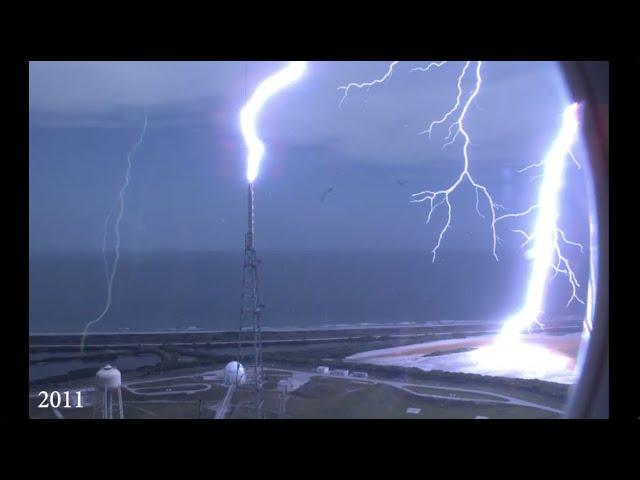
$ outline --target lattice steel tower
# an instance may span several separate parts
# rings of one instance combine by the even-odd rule
[[[253,369],[255,393],[255,413],[257,418],[263,418],[263,406],[264,402],[263,393],[264,374],[262,358],[262,346],[260,316],[263,305],[259,303],[258,290],[258,277],[257,273],[259,264],[254,247],[254,196],[253,183],[248,184],[248,230],[245,236],[245,250],[243,272],[243,278],[238,349],[238,362],[241,363],[243,346],[246,342],[243,334],[245,325],[251,325],[253,336]],[[247,364],[247,370],[251,372],[251,366]]]

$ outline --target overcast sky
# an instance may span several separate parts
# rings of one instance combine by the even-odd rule
[[[283,66],[285,62],[31,62],[29,85],[30,137],[30,246],[32,250],[100,250],[105,218],[115,201],[126,170],[126,155],[140,133],[146,111],[149,127],[133,162],[122,229],[122,247],[126,250],[241,250],[245,225],[245,149],[239,130],[239,110],[260,81]],[[352,91],[340,108],[340,85],[380,78],[386,71],[390,62],[310,62],[303,78],[268,103],[258,124],[267,149],[256,185],[256,240],[258,249],[431,249],[444,219],[444,209],[427,226],[425,205],[409,203],[411,192],[446,187],[461,169],[461,138],[442,151],[447,128],[434,131],[432,139],[418,133],[455,103],[456,79],[465,63],[454,61],[425,73],[409,71],[430,61],[400,62],[387,82],[372,88]],[[535,197],[539,182],[515,171],[542,158],[560,124],[560,115],[569,100],[559,68],[552,62],[483,62],[483,85],[464,122],[471,137],[471,172],[493,192],[495,199],[511,211],[527,207]],[[490,249],[488,223],[475,213],[473,190],[462,188],[444,248]],[[584,195],[580,195],[581,172],[569,167],[563,218],[578,237],[583,236]],[[501,233],[507,245],[518,245],[521,239],[507,230]],[[462,84],[467,95],[472,82]],[[584,153],[579,145],[575,151],[578,158]]]

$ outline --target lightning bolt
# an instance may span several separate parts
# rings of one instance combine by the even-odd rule
[[[301,61],[291,61],[287,66],[261,82],[247,103],[241,111],[240,116],[241,131],[248,150],[247,159],[247,181],[252,184],[257,177],[261,160],[264,154],[265,148],[263,143],[257,133],[257,119],[260,112],[269,99],[283,89],[300,78],[305,71],[307,62]]]
[[[400,62],[395,61],[391,62],[386,73],[380,78],[369,82],[361,83],[350,83],[347,85],[338,87],[338,90],[343,90],[343,96],[340,101],[339,106],[341,107],[344,101],[347,97],[349,92],[352,88],[357,89],[367,88],[367,90],[371,87],[378,84],[384,83],[387,79],[391,77],[393,72],[394,67]]]
[[[433,121],[419,134],[428,134],[429,138],[437,127],[448,124],[448,134],[443,149],[454,143],[459,136],[463,137],[463,168],[456,180],[449,187],[438,190],[427,190],[413,194],[411,201],[415,203],[428,202],[427,224],[431,219],[433,212],[441,206],[446,204],[447,220],[439,234],[437,243],[432,251],[434,261],[445,234],[451,225],[452,211],[450,196],[465,180],[475,188],[477,214],[484,218],[479,208],[480,194],[486,199],[491,213],[492,251],[494,258],[499,261],[496,250],[500,239],[496,232],[497,224],[503,220],[525,216],[536,210],[537,218],[531,235],[523,230],[511,229],[516,233],[523,235],[525,240],[522,246],[534,242],[530,253],[533,263],[524,307],[518,314],[506,321],[500,338],[513,340],[515,335],[535,324],[542,326],[538,319],[542,309],[547,278],[550,269],[554,272],[553,278],[560,272],[567,277],[572,290],[567,306],[574,300],[584,304],[576,293],[580,285],[567,257],[562,253],[561,244],[583,249],[581,244],[569,240],[563,230],[558,227],[559,203],[566,157],[570,157],[579,169],[580,165],[570,149],[578,130],[577,104],[570,105],[564,112],[561,130],[544,159],[519,171],[523,172],[535,168],[544,167],[538,202],[522,212],[497,215],[497,210],[505,208],[495,202],[486,187],[475,180],[470,172],[468,148],[471,142],[464,121],[469,107],[478,94],[482,84],[481,61],[475,62],[475,83],[465,100],[463,84],[473,62],[466,61],[457,79],[457,95],[453,106],[440,118]],[[384,77],[367,83],[351,84],[339,88],[345,91],[342,102],[350,88],[362,88],[382,83],[389,78],[397,62],[393,62]],[[426,67],[413,68],[411,72],[420,71],[427,72],[433,68],[440,68],[449,62],[430,62]]]
[[[410,70],[410,73],[416,71],[423,71],[427,72],[428,71],[433,67],[440,67],[447,63],[447,61],[443,61],[441,62],[433,62],[429,63],[426,67],[416,67]]]
[[[576,293],[580,285],[568,259],[562,252],[561,244],[584,249],[581,244],[568,239],[564,231],[558,227],[560,194],[562,189],[567,156],[578,163],[570,150],[578,131],[578,104],[574,103],[568,106],[564,111],[560,130],[543,160],[520,171],[525,171],[530,168],[543,167],[542,183],[539,190],[537,203],[520,213],[503,215],[494,219],[494,224],[504,219],[520,217],[527,215],[535,210],[537,215],[531,234],[518,230],[526,239],[523,245],[533,242],[531,253],[532,267],[524,305],[520,311],[506,321],[501,331],[499,340],[513,343],[521,332],[528,329],[535,324],[542,327],[538,318],[543,306],[550,271],[554,272],[551,278],[562,272],[567,278],[572,291],[567,306],[574,300],[584,304]]]
[[[443,149],[455,142],[460,134],[464,139],[462,151],[463,155],[463,168],[456,180],[449,187],[438,190],[426,190],[413,194],[411,202],[416,203],[428,202],[429,206],[427,217],[427,224],[431,221],[432,213],[441,206],[446,204],[447,214],[447,220],[440,231],[437,242],[432,251],[432,262],[436,259],[437,252],[441,245],[445,234],[450,227],[452,218],[452,205],[450,201],[450,195],[465,181],[469,182],[475,189],[476,197],[476,210],[479,216],[484,217],[480,210],[479,199],[481,194],[487,201],[491,212],[492,250],[494,257],[498,260],[496,251],[498,239],[495,228],[496,209],[503,207],[496,203],[486,187],[478,182],[470,173],[468,148],[471,142],[464,124],[465,117],[471,104],[478,94],[482,83],[481,71],[482,61],[475,62],[475,82],[474,87],[463,103],[463,82],[467,75],[472,62],[466,61],[457,79],[457,94],[455,102],[451,108],[439,119],[432,121],[428,128],[418,134],[423,134],[427,133],[430,139],[434,128],[450,120],[447,137]],[[344,91],[340,106],[351,88],[367,88],[384,82],[391,77],[394,68],[399,62],[395,61],[390,64],[386,73],[383,77],[364,83],[352,83],[337,88]],[[414,67],[410,72],[420,71],[427,72],[434,68],[439,68],[447,64],[447,61],[429,63],[426,67]]]
[[[113,283],[117,270],[118,263],[120,256],[120,224],[123,217],[125,205],[125,195],[130,182],[130,176],[132,165],[132,158],[142,143],[147,129],[148,118],[145,111],[144,123],[139,137],[127,154],[127,166],[124,181],[120,189],[116,204],[110,211],[105,221],[105,226],[103,240],[103,256],[105,267],[105,272],[107,279],[107,297],[104,309],[97,317],[86,324],[81,339],[80,348],[81,352],[84,352],[85,343],[89,328],[104,318],[111,308],[112,300]],[[117,216],[114,224],[115,242],[115,256],[111,268],[108,261],[106,253],[107,233],[107,227],[115,209],[117,204],[118,210]]]
[[[447,141],[442,148],[452,145],[461,134],[463,141],[462,151],[463,157],[463,168],[456,180],[449,187],[438,190],[427,190],[413,194],[411,202],[416,203],[429,202],[429,211],[427,217],[427,224],[431,221],[432,213],[442,205],[446,205],[447,213],[447,219],[440,231],[437,242],[432,251],[432,262],[436,259],[437,252],[441,245],[445,234],[450,227],[452,216],[452,205],[449,196],[465,181],[474,187],[476,198],[475,208],[479,216],[485,218],[480,209],[480,197],[485,198],[491,214],[492,250],[494,258],[498,260],[496,249],[498,240],[495,227],[496,210],[502,207],[494,201],[488,189],[474,178],[470,171],[469,153],[470,137],[464,123],[466,115],[470,106],[479,93],[482,83],[481,69],[482,61],[475,62],[475,79],[474,86],[464,101],[463,83],[473,62],[466,61],[457,79],[457,94],[455,102],[451,108],[440,118],[431,122],[427,129],[418,133],[423,134],[427,133],[430,139],[435,128],[449,121]],[[426,68],[415,68],[411,71],[428,71],[433,67],[440,68],[448,62],[431,62]]]

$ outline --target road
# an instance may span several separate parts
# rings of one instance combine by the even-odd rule
[[[455,387],[444,387],[423,383],[419,384],[380,379],[345,377],[335,376],[327,376],[331,378],[354,381],[373,384],[383,384],[394,387],[416,396],[438,399],[445,399],[451,401],[471,401],[476,403],[495,404],[502,404],[515,405],[533,408],[562,415],[563,411],[544,405],[519,399],[511,396],[481,390]],[[464,398],[417,392],[408,389],[411,387],[419,387],[439,390],[460,392],[485,396],[491,396],[496,397],[496,400],[485,399],[481,398]],[[309,372],[292,370],[278,369],[271,369],[271,370],[287,372],[294,374],[298,374],[309,375]],[[317,374],[315,376],[325,376]]]
[[[266,371],[283,372],[298,380],[295,384],[294,390],[302,385],[312,377],[323,377],[369,384],[384,384],[398,389],[415,396],[442,400],[497,405],[513,405],[531,408],[562,415],[563,411],[549,406],[524,400],[510,395],[500,394],[478,389],[454,387],[446,387],[425,383],[412,383],[376,378],[360,378],[323,375],[311,371],[277,368],[268,368]],[[222,385],[223,375],[223,369],[204,372],[143,380],[137,380],[121,384],[124,388],[134,394],[146,396],[196,393],[205,389],[201,388],[208,382]],[[145,384],[163,382],[169,382],[183,379],[187,381],[183,384],[176,384],[165,387],[171,389],[197,386],[197,389],[180,390],[172,390],[161,392],[144,392],[145,388],[162,388],[164,387],[144,387]],[[224,418],[228,411],[235,388],[230,387],[216,411],[216,418]],[[463,398],[449,395],[418,392],[411,390],[412,387],[425,388],[447,392],[459,392],[470,396]],[[474,394],[486,398],[473,398]],[[206,380],[199,380],[204,377],[211,377]],[[487,396],[496,398],[490,400]],[[197,376],[198,382],[193,381]],[[212,387],[209,383],[207,390]]]
[[[227,391],[223,400],[220,404],[216,411],[215,419],[224,419],[229,409],[231,399],[235,390],[235,383],[231,383],[229,386]]]
[[[561,415],[564,411],[534,402],[526,401],[516,397],[476,389],[455,387],[445,387],[424,383],[411,383],[375,378],[361,378],[333,376],[327,376],[331,378],[374,384],[382,384],[394,387],[416,396],[453,401],[461,401],[490,404],[514,405],[537,409]],[[193,374],[133,382],[122,385],[135,393],[136,387],[130,388],[134,385],[163,381],[172,381],[180,379],[193,379],[193,377],[210,376],[219,377],[222,371],[218,370]],[[495,400],[483,398],[469,398],[453,397],[449,395],[441,395],[412,391],[410,387],[420,387],[449,392],[454,391],[468,394],[495,397]],[[275,368],[269,368],[268,370],[287,373],[307,380],[312,376],[326,377],[311,371]],[[227,397],[231,398],[233,392],[228,391],[223,402],[228,402]],[[166,392],[167,393],[188,393],[184,391]],[[144,396],[150,394],[139,392]],[[306,382],[302,381],[297,386]]]

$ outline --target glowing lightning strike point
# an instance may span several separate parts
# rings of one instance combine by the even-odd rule
[[[579,169],[580,165],[570,149],[578,130],[578,104],[573,104],[565,109],[562,127],[549,152],[543,161],[525,168],[520,172],[544,165],[543,183],[540,189],[538,203],[523,212],[496,216],[496,210],[503,207],[494,202],[486,188],[475,181],[469,173],[468,147],[471,142],[463,122],[469,106],[478,93],[482,82],[480,74],[481,61],[476,64],[476,85],[457,118],[449,127],[448,142],[443,148],[453,143],[460,134],[464,137],[463,155],[464,159],[464,170],[453,184],[445,190],[426,190],[413,195],[413,202],[429,202],[430,206],[427,218],[428,224],[435,209],[443,204],[447,205],[448,219],[439,236],[437,245],[432,251],[434,260],[443,237],[450,225],[452,207],[448,197],[465,178],[476,188],[476,211],[482,216],[478,204],[478,193],[483,193],[490,205],[492,217],[493,254],[497,261],[496,244],[500,240],[496,233],[496,223],[507,218],[522,217],[537,209],[537,218],[533,233],[529,234],[521,230],[511,230],[522,235],[526,238],[522,246],[534,241],[534,247],[529,251],[533,264],[524,307],[515,315],[506,321],[494,345],[477,349],[473,355],[478,362],[495,369],[504,369],[506,365],[514,368],[527,369],[533,368],[538,372],[566,367],[566,358],[550,355],[547,351],[520,342],[520,333],[535,324],[542,326],[537,318],[542,312],[545,290],[549,270],[567,275],[573,292],[567,306],[574,300],[584,303],[576,294],[579,284],[567,258],[561,254],[560,239],[564,244],[579,247],[582,252],[582,245],[568,240],[565,234],[557,225],[559,213],[559,196],[562,186],[565,158],[569,156]],[[434,127],[445,122],[459,110],[463,94],[462,83],[471,62],[466,62],[458,79],[458,94],[454,106],[441,118],[431,123],[423,133],[431,134]],[[395,61],[383,79],[365,84],[349,84],[359,88],[383,82],[390,74]],[[425,67],[411,70],[426,71],[433,67],[439,67],[447,62],[432,63]]]
[[[120,253],[120,224],[124,214],[125,198],[126,191],[130,182],[130,173],[132,166],[132,160],[133,156],[143,141],[147,126],[147,115],[145,112],[145,116],[143,128],[137,141],[130,150],[127,155],[127,167],[125,175],[125,180],[120,190],[118,199],[119,211],[114,225],[115,235],[115,256],[111,270],[109,273],[109,267],[106,255],[106,227],[114,209],[109,212],[105,225],[105,233],[103,239],[103,257],[105,264],[105,272],[107,276],[107,300],[104,308],[98,317],[86,324],[81,338],[80,351],[84,352],[86,337],[90,326],[100,321],[108,312],[112,303],[112,294],[113,282],[116,274]]]
[[[533,263],[524,306],[520,311],[505,322],[498,339],[501,344],[513,344],[518,341],[520,333],[535,324],[540,325],[538,317],[542,309],[550,269],[566,275],[572,288],[572,294],[569,303],[573,300],[585,303],[576,296],[576,290],[579,285],[567,259],[560,253],[559,238],[567,244],[582,247],[580,244],[568,241],[563,231],[558,228],[559,206],[560,195],[563,184],[563,175],[567,158],[578,131],[578,104],[574,103],[564,110],[561,129],[543,161],[538,164],[544,166],[544,174],[538,197],[538,203],[534,206],[537,210],[537,216],[532,235],[527,235],[527,242],[531,239],[534,243],[531,256]],[[525,215],[528,211],[521,214],[505,215],[495,221],[511,216]]]
[[[347,85],[338,87],[338,90],[343,90],[344,92],[342,99],[340,100],[339,107],[341,107],[343,102],[347,97],[350,89],[353,88],[360,89],[365,87],[369,88],[374,85],[383,83],[392,76],[393,70],[395,66],[400,62],[395,61],[390,63],[387,71],[383,77],[374,80],[370,82],[358,83],[350,83]]]
[[[307,62],[301,61],[291,61],[287,66],[271,76],[267,78],[258,86],[249,100],[240,113],[240,121],[242,134],[248,150],[247,161],[247,181],[252,184],[258,175],[260,162],[264,154],[265,148],[263,143],[258,136],[257,131],[256,123],[258,115],[268,100],[273,96],[286,87],[300,78],[305,71]]]

